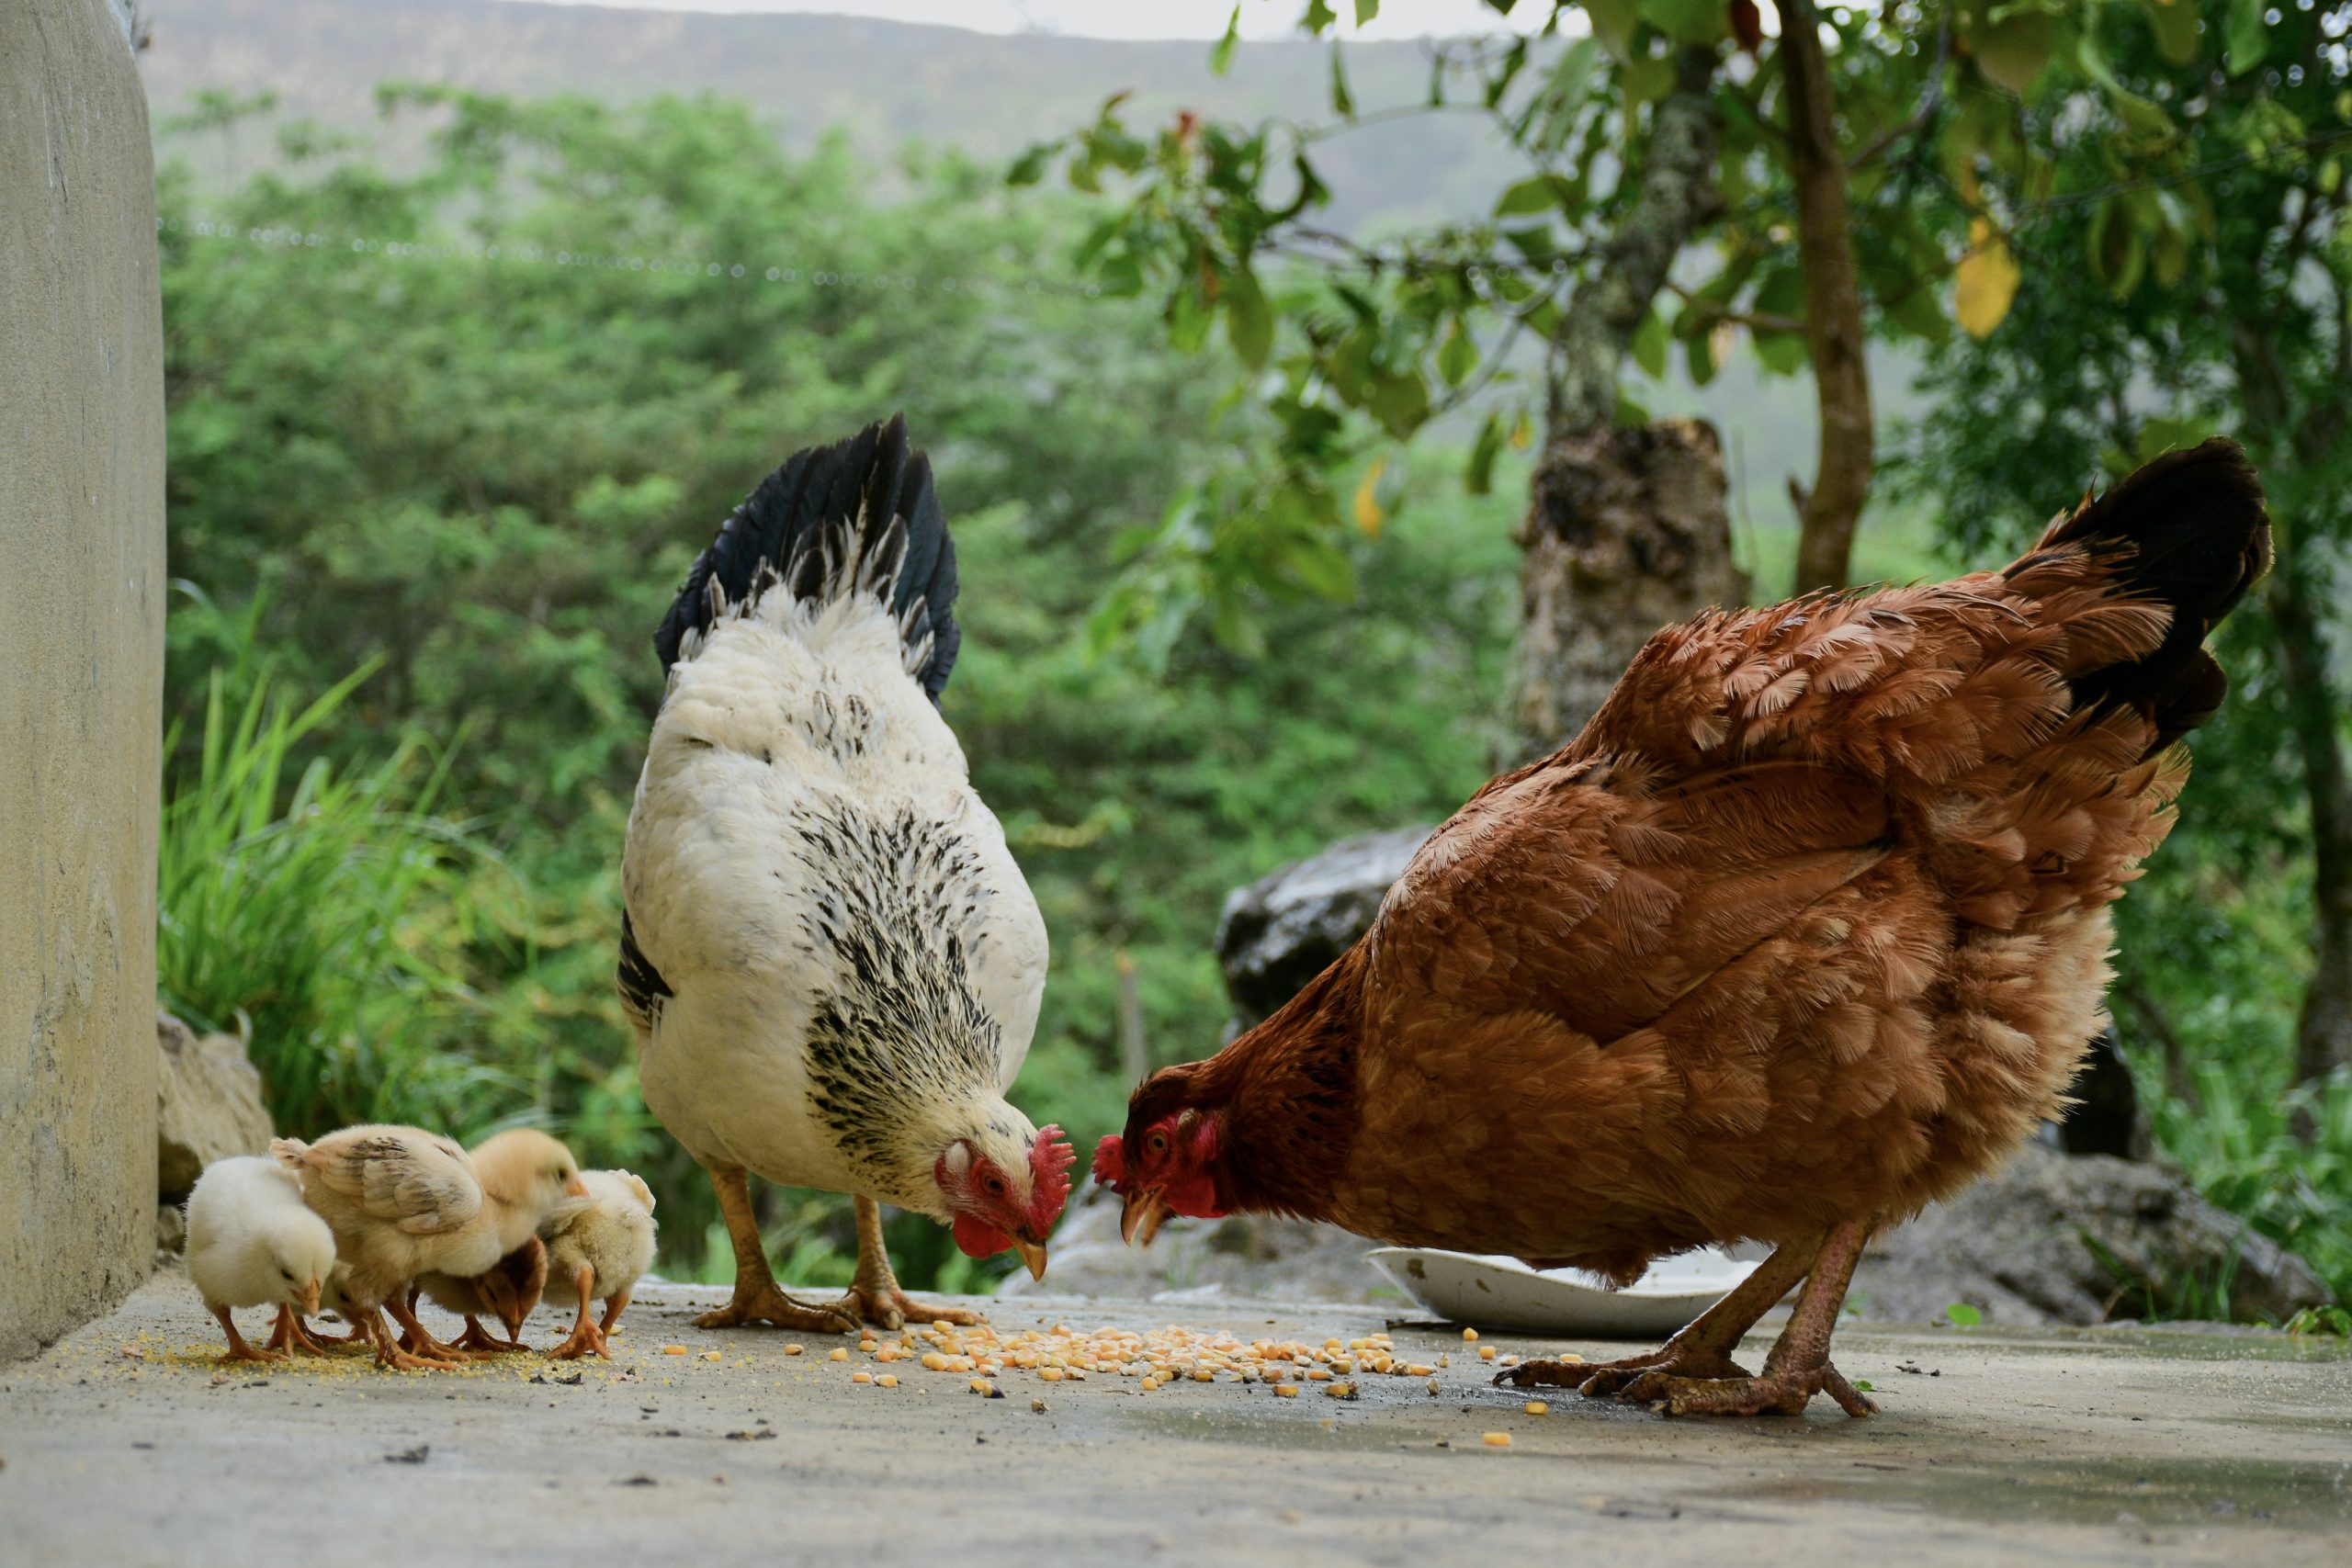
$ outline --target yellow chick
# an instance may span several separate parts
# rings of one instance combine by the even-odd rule
[[[447,1311],[463,1315],[467,1331],[453,1343],[456,1348],[492,1355],[530,1348],[519,1337],[521,1325],[539,1303],[548,1277],[548,1252],[536,1234],[484,1274],[469,1279],[435,1272],[421,1276],[409,1295],[408,1307],[413,1314],[420,1293]],[[506,1326],[509,1336],[503,1341],[490,1334],[479,1320],[485,1315],[495,1317]]]
[[[655,1245],[654,1198],[646,1183],[627,1169],[582,1172],[587,1198],[570,1200],[551,1211],[540,1228],[548,1251],[545,1297],[551,1305],[578,1305],[578,1320],[570,1337],[548,1353],[555,1359],[574,1359],[591,1350],[609,1359],[608,1335],[628,1303],[634,1286],[651,1264]],[[600,1300],[606,1303],[601,1325],[590,1319],[590,1303]]]
[[[277,1304],[316,1311],[323,1281],[335,1261],[335,1241],[327,1224],[305,1205],[300,1181],[267,1157],[239,1156],[217,1161],[203,1170],[187,1202],[187,1260],[189,1275],[206,1306],[223,1326],[229,1348],[222,1359],[271,1361],[285,1359],[277,1348],[255,1348],[243,1338],[230,1313],[232,1307]]]
[[[282,1138],[271,1145],[274,1157],[300,1177],[304,1199],[332,1227],[339,1258],[349,1269],[344,1292],[376,1349],[378,1364],[403,1368],[448,1366],[466,1360],[465,1353],[435,1340],[408,1309],[405,1290],[421,1275],[436,1272],[468,1278],[486,1272],[534,1234],[541,1219],[566,1196],[585,1196],[576,1164],[560,1142],[535,1129],[512,1130],[486,1141],[471,1155],[447,1138],[413,1127],[371,1124],[340,1130],[313,1144]],[[397,1347],[382,1319],[387,1312],[408,1332],[410,1348]]]

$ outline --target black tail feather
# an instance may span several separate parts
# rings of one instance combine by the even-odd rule
[[[2064,547],[2115,547],[2122,592],[2168,605],[2174,619],[2163,645],[2141,659],[2087,672],[2075,682],[2076,706],[2109,702],[2135,705],[2151,716],[2161,748],[2209,720],[2227,693],[2227,676],[2203,647],[2206,637],[2270,569],[2273,545],[2259,479],[2238,444],[2220,437],[2158,457],[2053,524],[2012,573]]]
[[[743,605],[781,584],[801,601],[816,600],[869,584],[882,591],[900,626],[913,676],[935,703],[945,687],[961,639],[953,611],[957,587],[955,550],[935,491],[927,455],[910,448],[903,414],[842,442],[794,454],[727,518],[712,545],[699,556],[653,638],[665,670],[677,662],[690,635],[707,635],[722,608]]]

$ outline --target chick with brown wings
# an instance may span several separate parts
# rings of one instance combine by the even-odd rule
[[[1829,1335],[1868,1235],[1985,1174],[2064,1103],[2109,977],[2110,906],[2166,832],[2188,765],[2179,739],[2213,714],[2227,686],[2203,639],[2269,566],[2270,539],[2257,481],[2236,446],[2219,440],[2161,458],[2055,522],[2008,568],[1949,582],[1706,615],[1653,637],[1582,734],[1557,753],[1492,781],[1419,852],[1363,939],[1282,1010],[1210,1059],[1159,1072],[1135,1092],[1125,1130],[1097,1151],[1096,1175],[1124,1195],[1125,1234],[1147,1239],[1165,1215],[1267,1212],[1326,1220],[1385,1242],[1510,1255],[1630,1282],[1655,1258],[1706,1244],[1765,1241],[1777,1248],[1748,1280],[1656,1352],[1605,1365],[1535,1361],[1505,1375],[1702,1414],[1797,1413],[1821,1391],[1856,1416],[1873,1408],[1828,1361]],[[1800,1280],[1792,1318],[1754,1376],[1732,1359],[1742,1336]]]

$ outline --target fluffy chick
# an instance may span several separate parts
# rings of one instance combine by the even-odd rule
[[[484,1274],[468,1279],[437,1272],[420,1276],[407,1302],[413,1314],[420,1293],[446,1310],[464,1316],[466,1331],[453,1345],[459,1349],[492,1354],[528,1349],[519,1337],[521,1325],[538,1303],[548,1276],[548,1251],[539,1237],[535,1234]],[[490,1334],[479,1320],[483,1316],[494,1317],[504,1325],[509,1336],[503,1341]]]
[[[243,1338],[230,1313],[232,1307],[277,1304],[316,1312],[324,1280],[335,1263],[335,1240],[326,1222],[305,1205],[300,1181],[269,1158],[237,1156],[206,1167],[187,1202],[187,1267],[204,1303],[222,1325],[229,1344],[223,1360],[276,1360],[285,1359],[280,1349],[254,1348]]]
[[[528,1128],[500,1134],[469,1154],[453,1141],[415,1127],[368,1124],[342,1130],[313,1144],[282,1138],[271,1145],[277,1161],[300,1176],[304,1199],[332,1227],[338,1254],[350,1271],[345,1292],[376,1348],[379,1364],[405,1368],[444,1366],[464,1360],[464,1354],[434,1339],[406,1307],[406,1288],[421,1275],[435,1272],[467,1278],[485,1273],[530,1237],[546,1213],[566,1196],[584,1196],[576,1164],[560,1141]],[[382,1321],[385,1311],[401,1323],[414,1348],[401,1350]]]
[[[651,1265],[655,1246],[654,1198],[646,1183],[628,1170],[583,1171],[582,1179],[590,1196],[560,1203],[543,1222],[540,1234],[548,1246],[545,1297],[553,1306],[578,1305],[578,1318],[571,1336],[548,1353],[555,1359],[574,1359],[591,1350],[609,1359],[608,1336],[628,1303],[635,1284]],[[606,1303],[601,1325],[591,1320],[589,1303],[600,1300]]]

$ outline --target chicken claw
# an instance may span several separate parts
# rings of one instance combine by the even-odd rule
[[[244,1340],[225,1305],[213,1308],[214,1314],[226,1333],[228,1347],[220,1359],[224,1363],[243,1361],[269,1362],[282,1361],[288,1359],[284,1351],[268,1348],[256,1348]]]
[[[493,1335],[475,1317],[468,1316],[466,1320],[466,1332],[451,1343],[452,1348],[471,1353],[491,1356],[527,1350],[531,1348],[520,1339],[502,1339]]]
[[[356,1328],[348,1337],[320,1337],[312,1334],[300,1314],[291,1305],[280,1305],[266,1348],[300,1356],[323,1357],[364,1348],[367,1337]]]
[[[1826,1362],[1818,1368],[1784,1370],[1753,1377],[1691,1378],[1654,1371],[1634,1378],[1616,1396],[1627,1403],[1663,1404],[1666,1415],[1800,1416],[1815,1393],[1826,1392],[1851,1417],[1874,1414],[1878,1407]]]
[[[814,1305],[796,1300],[773,1282],[745,1288],[740,1284],[735,1296],[726,1306],[695,1318],[698,1328],[726,1328],[759,1322],[785,1329],[807,1332],[842,1334],[854,1333],[861,1325],[854,1311],[839,1303]]]
[[[858,1230],[858,1267],[849,1293],[833,1304],[834,1309],[852,1314],[854,1323],[872,1322],[887,1331],[896,1331],[910,1320],[920,1323],[947,1322],[962,1326],[981,1326],[988,1321],[982,1314],[970,1309],[919,1303],[901,1289],[888,1258],[877,1201],[860,1194],[854,1202]]]

